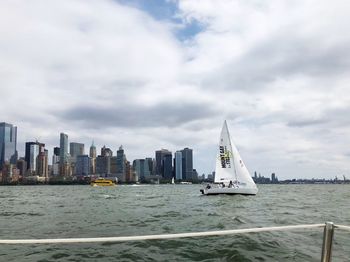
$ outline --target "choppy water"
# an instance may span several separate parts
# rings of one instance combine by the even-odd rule
[[[141,185],[139,186],[96,187],[84,186],[32,186],[0,187],[0,238],[4,239],[121,236],[190,232],[284,225],[322,223],[326,221],[332,221],[337,224],[350,225],[350,185],[259,185],[259,192],[257,196],[201,196],[199,192],[200,185]],[[187,239],[147,241],[104,244],[100,243],[33,245],[0,245],[0,261],[319,261],[321,256],[322,236],[322,228],[296,231],[252,234]],[[350,261],[350,234],[336,229],[333,254],[333,261]]]

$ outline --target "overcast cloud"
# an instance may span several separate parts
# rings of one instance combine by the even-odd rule
[[[152,1],[73,0],[61,1],[33,0],[1,0],[0,6],[0,120],[18,125],[18,147],[20,155],[24,155],[24,142],[37,139],[46,144],[51,155],[53,147],[59,145],[59,132],[68,133],[70,142],[84,142],[86,153],[93,139],[98,147],[105,145],[115,151],[123,143],[128,160],[153,156],[156,149],[167,148],[173,151],[188,147],[194,148],[195,168],[201,173],[208,173],[214,170],[215,150],[223,120],[227,118],[232,137],[249,169],[268,176],[274,171],[280,179],[321,177],[328,178],[344,175],[350,178],[350,86],[350,36],[348,32],[350,21],[350,2],[346,0],[325,1],[307,0],[282,1],[234,0],[165,0],[156,4]]]

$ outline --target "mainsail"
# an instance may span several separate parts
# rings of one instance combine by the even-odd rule
[[[223,183],[227,184],[231,181],[239,185],[249,187],[256,187],[256,186],[249,173],[238,152],[237,148],[232,144],[226,121],[225,120],[221,133],[219,143],[217,158],[216,160],[215,183]]]

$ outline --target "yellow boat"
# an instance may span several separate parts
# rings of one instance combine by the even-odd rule
[[[90,183],[92,187],[93,186],[114,186],[116,185],[115,181],[114,181],[110,179],[99,178],[95,180]]]

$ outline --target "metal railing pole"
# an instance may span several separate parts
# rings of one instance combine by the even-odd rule
[[[330,262],[331,260],[332,246],[334,231],[334,226],[333,222],[326,222],[325,225],[324,229],[323,240],[322,253],[321,262]]]

